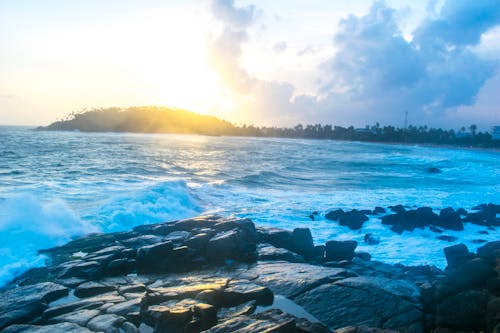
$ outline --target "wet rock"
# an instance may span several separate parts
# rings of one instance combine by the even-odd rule
[[[443,233],[444,231],[444,230],[435,226],[431,225],[430,224],[429,229],[432,231],[436,233]]]
[[[477,249],[477,255],[480,257],[485,258],[489,260],[491,260],[496,257],[500,257],[500,241],[494,241],[486,244],[482,246]]]
[[[438,168],[434,167],[429,167],[431,168],[427,168],[426,171],[427,173],[434,174],[438,174],[443,172]]]
[[[469,290],[448,298],[438,305],[437,309],[436,324],[439,327],[443,327],[460,330],[460,331],[469,330],[481,331],[485,329],[486,323],[485,321],[488,301],[489,301],[489,295],[485,292],[474,290]]]
[[[444,235],[440,235],[442,236],[438,236],[437,239],[449,242],[454,242],[458,240],[458,238],[454,236]]]
[[[462,221],[459,213],[453,210],[453,208],[445,208],[440,211],[439,218],[437,222],[436,223],[437,226],[446,229],[457,230],[459,231],[464,229]]]
[[[290,251],[283,248],[277,248],[269,244],[262,244],[258,246],[259,260],[268,261],[277,261],[300,262],[305,262],[303,257],[295,253]]]
[[[312,258],[314,255],[314,245],[312,236],[309,228],[295,228],[292,233],[291,242],[293,251],[307,258]]]
[[[355,257],[365,261],[369,261],[371,260],[371,256],[368,252],[360,251],[356,251],[355,253]]]
[[[400,204],[396,205],[387,207],[392,211],[396,213],[404,213],[406,211],[405,207]]]
[[[171,257],[173,248],[173,243],[169,241],[164,241],[166,242],[162,242],[150,245],[144,246],[138,249],[137,254],[137,268],[139,272],[143,273],[164,272],[168,270],[168,259]]]
[[[39,315],[47,308],[47,304],[51,302],[67,295],[69,290],[65,287],[51,282],[45,282],[32,285],[15,288],[8,290],[0,295],[0,329],[13,324],[18,324],[27,323],[35,318]]]
[[[462,263],[458,266],[452,269],[447,270],[447,276],[449,283],[459,289],[466,289],[478,287],[485,285],[487,279],[497,276],[493,268],[487,260],[480,258],[476,258]]]
[[[397,333],[397,331],[372,327],[364,326],[350,326],[346,327],[335,330],[335,333]]]
[[[100,314],[100,310],[79,310],[65,314],[52,318],[47,322],[52,323],[57,323],[68,322],[73,323],[85,327],[90,320]]]
[[[342,209],[339,209],[331,211],[326,214],[325,213],[325,218],[330,220],[337,221],[341,218],[340,217],[344,215],[345,214],[343,210]]]
[[[230,230],[228,231],[224,231],[217,234],[209,240],[207,247],[207,257],[213,262],[222,262],[227,259],[233,258],[237,248],[238,234],[237,230]]]
[[[335,328],[339,328],[362,323],[370,326],[398,330],[404,330],[413,325],[417,328],[421,323],[423,315],[418,308],[418,303],[413,303],[419,299],[419,292],[417,287],[408,281],[380,278],[353,277],[322,285],[297,296],[294,300],[317,318],[329,326]],[[331,300],[335,300],[335,306],[331,306]]]
[[[42,326],[34,325],[14,325],[9,327],[2,331],[4,333],[93,333],[89,329],[85,328],[73,323],[60,323],[56,324]]]
[[[370,245],[375,245],[380,243],[380,237],[376,235],[369,233],[364,235],[364,242]]]
[[[116,289],[114,286],[104,285],[100,283],[91,281],[90,282],[86,282],[81,284],[75,289],[74,294],[77,297],[82,298],[89,297],[113,291]]]
[[[291,238],[292,240],[292,232],[283,229],[275,228],[258,228],[258,232],[261,243],[262,242],[268,243],[276,247],[280,248],[291,249],[292,245]]]
[[[59,278],[69,278],[74,277],[86,279],[94,279],[98,278],[102,276],[103,268],[99,262],[95,261],[91,261],[85,262],[80,260],[79,262],[67,265],[64,268],[59,275]]]
[[[357,242],[353,240],[345,241],[335,241],[327,241],[325,245],[326,246],[325,253],[325,259],[328,261],[352,260],[354,256],[354,252],[357,246]]]
[[[354,230],[358,230],[362,228],[364,222],[368,220],[368,217],[363,213],[357,210],[352,210],[348,212],[343,214],[339,217],[339,224],[343,226],[347,226],[349,229]]]
[[[459,244],[447,247],[446,246],[443,250],[447,261],[448,267],[456,267],[460,265],[472,257],[466,245],[462,243]]]
[[[207,330],[206,333],[216,333],[239,332],[253,333],[266,332],[274,332],[278,333],[293,332],[297,332],[296,323],[295,318],[278,310],[268,310],[268,311],[248,316],[243,315],[229,319]]]
[[[269,288],[261,286],[246,280],[238,280],[234,281],[231,281],[228,285],[224,290],[222,294],[221,301],[221,305],[225,307],[233,307],[246,302],[251,301],[255,301],[257,305],[269,305],[273,303],[274,296],[273,295]]]
[[[139,298],[134,298],[132,299],[124,302],[118,303],[115,304],[106,309],[106,313],[114,314],[128,318],[129,314],[137,312],[139,312],[141,308],[141,299]]]
[[[113,276],[114,275],[121,275],[126,274],[134,270],[136,265],[136,259],[120,258],[118,259],[112,260],[112,261],[108,263],[106,267],[106,271],[107,275]]]
[[[93,318],[88,322],[87,327],[94,331],[108,333],[120,333],[120,329],[122,324],[126,322],[125,318],[112,314],[103,314],[105,315],[100,315]]]
[[[259,262],[247,271],[248,274],[257,276],[255,282],[261,285],[269,287],[275,294],[279,294],[292,299],[295,296],[320,285],[355,275],[354,273],[348,270],[340,268],[332,268],[306,264],[282,262]]]
[[[380,207],[379,208],[378,206],[374,208],[373,213],[376,214],[385,214],[386,212],[386,210],[384,208]]]
[[[190,237],[190,233],[186,231],[174,231],[165,236],[164,241],[170,241],[173,243],[182,243],[187,239]]]

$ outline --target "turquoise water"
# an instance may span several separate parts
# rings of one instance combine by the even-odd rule
[[[316,242],[337,238],[352,238],[360,240],[367,231],[381,235],[381,244],[376,246],[359,246],[379,260],[409,264],[432,263],[443,267],[442,247],[450,244],[435,239],[436,235],[427,230],[397,235],[388,230],[373,217],[358,234],[322,218],[312,222],[308,217],[314,210],[323,213],[333,208],[362,209],[397,204],[427,206],[437,209],[450,206],[469,208],[482,203],[500,203],[500,153],[495,151],[377,144],[320,140],[302,140],[267,138],[208,137],[190,135],[54,132],[36,132],[24,127],[0,127],[0,267],[0,284],[29,267],[43,264],[43,258],[36,256],[36,250],[61,244],[76,236],[92,232],[108,232],[129,229],[135,225],[189,217],[203,213],[215,213],[250,217],[258,224],[290,228],[307,225],[311,228]],[[464,232],[447,234],[456,235],[471,248],[477,246],[471,242],[479,237],[488,240],[500,239],[498,231],[490,231],[489,235],[477,235],[480,227],[467,225]],[[425,172],[428,167],[436,167],[444,171],[438,175]]]

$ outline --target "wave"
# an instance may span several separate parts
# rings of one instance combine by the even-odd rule
[[[63,200],[56,198],[47,200],[35,192],[21,194],[0,200],[0,287],[30,268],[43,266],[46,258],[38,255],[38,250],[61,245],[79,236],[91,233],[127,230],[137,225],[185,218],[200,214],[202,209],[197,200],[190,192],[184,181],[166,181],[132,190],[110,191],[110,198],[104,202],[99,203],[93,207],[87,207],[85,211],[80,211]]]

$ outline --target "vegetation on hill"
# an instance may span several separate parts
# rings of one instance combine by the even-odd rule
[[[409,143],[443,144],[492,148],[500,148],[500,140],[495,140],[489,132],[478,132],[475,125],[470,126],[468,132],[463,126],[459,131],[430,128],[423,126],[418,127],[410,125],[406,128],[397,128],[393,126],[382,126],[378,124],[361,128],[326,125],[298,125],[292,128],[241,126],[236,126],[228,122],[212,116],[198,114],[183,110],[163,107],[148,106],[141,107],[95,109],[71,114],[64,120],[55,122],[48,126],[37,128],[41,130],[77,130],[87,132],[123,132],[146,133],[169,133],[215,135],[269,137],[325,139],[374,142]]]

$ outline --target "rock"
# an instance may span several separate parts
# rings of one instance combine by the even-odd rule
[[[221,323],[209,329],[204,333],[221,333],[234,332],[257,333],[264,332],[275,333],[298,332],[296,326],[296,322],[294,317],[275,309],[273,309],[261,313],[248,316],[244,315],[232,318]]]
[[[447,270],[447,276],[449,283],[459,289],[468,289],[483,286],[489,278],[495,277],[496,274],[493,268],[486,259],[478,258],[474,258],[476,259],[469,260],[452,269]]]
[[[384,208],[380,207],[379,208],[378,206],[374,208],[373,213],[376,214],[385,214],[386,212],[386,210]]]
[[[292,298],[299,294],[323,284],[335,281],[356,275],[348,270],[340,268],[332,268],[300,263],[276,262],[259,262],[247,271],[248,274],[257,276],[256,283],[269,287],[274,294],[279,294],[289,298]]]
[[[347,326],[363,324],[375,327],[405,331],[411,325],[421,325],[423,314],[418,310],[418,305],[419,291],[417,287],[408,281],[383,278],[367,277],[352,277],[317,287],[297,296],[294,301],[327,325],[336,329]],[[331,306],[331,301],[335,299],[335,305]]]
[[[371,260],[371,256],[368,252],[360,251],[356,251],[355,253],[355,257],[365,261],[369,261]]]
[[[112,314],[103,314],[105,315],[100,315],[93,318],[88,322],[87,327],[92,330],[95,331],[107,333],[120,333],[120,329],[122,325],[126,320],[125,318]]]
[[[251,301],[255,301],[257,305],[268,305],[272,304],[274,298],[273,294],[269,289],[269,288],[257,285],[256,284],[246,280],[236,280],[230,282],[227,287],[223,290],[221,301],[221,305],[225,307],[233,307],[246,302]]]
[[[380,243],[380,237],[376,235],[369,233],[364,235],[364,242],[370,245],[375,245]]]
[[[354,255],[354,251],[357,246],[357,242],[353,240],[345,241],[335,241],[327,241],[325,245],[326,246],[325,253],[325,257],[327,261],[353,260]]]
[[[437,239],[449,242],[454,242],[458,240],[458,238],[454,236],[444,235],[440,235],[442,236],[438,236]]]
[[[84,327],[91,319],[100,314],[100,310],[89,310],[83,309],[85,310],[80,310],[61,315],[50,319],[48,322],[51,323],[57,323],[68,322],[76,324]]]
[[[291,242],[293,251],[307,258],[312,258],[314,255],[314,245],[311,233],[309,228],[295,228],[292,233]]]
[[[430,224],[429,229],[432,231],[436,233],[443,233],[444,231],[444,230],[435,226],[431,225]]]
[[[437,306],[436,325],[439,327],[445,327],[450,329],[454,329],[462,331],[483,331],[486,325],[485,321],[488,301],[489,301],[489,295],[485,292],[474,290],[468,290],[445,299],[444,301]]]
[[[86,262],[80,261],[73,264],[68,265],[63,269],[59,275],[59,278],[67,278],[74,277],[88,279],[93,279],[98,278],[102,276],[103,267],[99,262],[95,261],[88,261]]]
[[[427,168],[426,171],[427,173],[434,174],[438,174],[443,172],[438,168],[434,167],[429,167],[431,168]]]
[[[104,285],[100,283],[91,281],[90,282],[86,282],[81,284],[75,289],[74,294],[77,297],[82,298],[89,297],[104,293],[110,292],[115,290],[116,288],[114,286]]]
[[[486,259],[491,260],[496,257],[500,257],[500,241],[494,241],[486,244],[482,246],[477,249],[477,255]]]
[[[213,262],[222,262],[227,259],[233,258],[237,248],[238,234],[237,230],[230,230],[228,231],[224,231],[217,234],[209,240],[207,247],[207,257]]]
[[[107,264],[106,269],[106,273],[111,276],[116,275],[124,275],[134,270],[136,263],[136,259],[120,258],[118,259],[113,260]]]
[[[0,330],[12,324],[24,324],[34,319],[39,315],[47,308],[47,304],[51,302],[67,295],[69,290],[65,287],[51,282],[44,282],[37,284],[14,288],[0,294]]]
[[[393,206],[389,206],[389,209],[394,212],[397,213],[404,213],[406,211],[405,207],[400,204]]]
[[[139,312],[141,308],[140,306],[141,302],[141,298],[134,298],[132,299],[124,302],[118,303],[115,304],[106,309],[106,313],[114,314],[128,318],[128,315],[135,312]]]
[[[457,230],[460,231],[464,229],[462,221],[459,213],[453,210],[453,208],[445,208],[440,211],[439,218],[437,222],[436,225],[445,229]]]
[[[343,226],[347,226],[349,229],[354,230],[358,230],[362,228],[364,222],[368,220],[367,216],[361,212],[357,210],[352,210],[348,212],[343,214],[339,217],[339,224]]]
[[[350,326],[346,327],[335,330],[335,333],[397,333],[397,331],[372,327],[364,326]]]
[[[292,246],[291,240],[292,238],[292,232],[283,229],[273,228],[261,228],[257,230],[261,238],[260,241],[262,242],[266,242],[276,247],[281,248],[285,248],[291,250]]]
[[[466,261],[471,258],[471,255],[466,245],[462,243],[459,244],[447,247],[446,246],[443,250],[449,267],[454,267],[458,266]]]
[[[9,327],[1,332],[8,333],[92,333],[92,331],[73,323],[57,323],[59,324],[46,325],[42,326],[34,325],[14,325]]]
[[[476,240],[472,240],[472,243],[476,244],[480,244],[487,243],[487,240],[481,239],[474,239]]]
[[[298,254],[282,248],[277,248],[269,244],[262,244],[258,246],[259,260],[268,261],[277,261],[300,262],[305,262],[304,258]]]
[[[326,249],[325,245],[316,245],[314,248],[314,256],[315,258],[319,258],[321,261],[324,257],[325,249]]]
[[[338,221],[342,215],[343,216],[345,214],[343,210],[342,209],[339,209],[331,211],[326,214],[325,213],[325,218],[329,220]]]
[[[168,260],[173,253],[173,242],[168,241],[158,243],[141,247],[137,251],[137,268],[139,272],[144,273],[149,273],[158,272],[156,273],[166,272],[168,269]]]
[[[187,239],[190,237],[190,233],[186,231],[175,231],[168,233],[166,237],[165,235],[164,241],[170,241],[173,243],[182,243]]]

